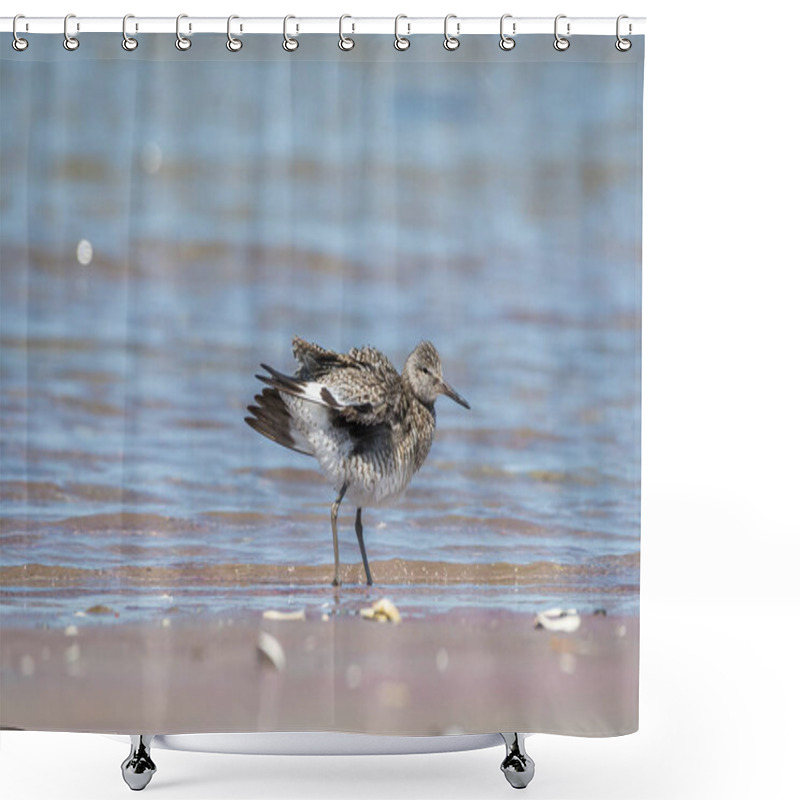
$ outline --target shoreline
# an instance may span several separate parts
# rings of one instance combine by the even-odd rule
[[[330,585],[334,567],[328,564],[210,563],[188,561],[166,567],[157,566],[116,565],[110,568],[69,567],[32,563],[16,566],[0,566],[0,587],[82,587],[113,579],[134,586],[194,586],[201,583],[223,586],[280,585]],[[623,575],[626,571],[639,569],[640,551],[625,554],[597,556],[584,562],[571,563],[543,560],[527,563],[430,561],[404,558],[376,559],[370,563],[380,584],[416,584],[441,586],[462,583],[491,586],[537,585],[549,581],[562,586],[561,592],[579,591],[587,579]],[[360,563],[342,563],[343,588],[365,586],[363,568]],[[638,593],[638,583],[632,586],[622,586]]]
[[[202,625],[189,621],[44,629],[3,626],[0,642],[0,726],[8,728],[116,733],[180,733],[332,730],[385,735],[437,735],[512,730],[602,737],[634,732],[638,726],[639,618],[596,615],[581,618],[579,629],[568,633],[535,628],[532,615],[512,612],[466,612],[459,610],[397,623],[373,621],[348,614],[321,619],[285,620],[243,617],[220,619]]]

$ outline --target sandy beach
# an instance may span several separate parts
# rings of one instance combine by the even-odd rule
[[[400,735],[433,735],[518,730],[601,736],[634,732],[638,725],[638,617],[583,616],[577,632],[551,632],[535,626],[531,616],[499,612],[451,613],[394,623],[370,621],[354,615],[275,621],[258,617],[222,618],[200,625],[188,622],[70,626],[65,629],[29,629],[4,626],[0,643],[0,725],[9,728],[117,733],[160,733],[330,730]]]

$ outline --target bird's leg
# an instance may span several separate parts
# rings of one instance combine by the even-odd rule
[[[358,507],[355,522],[355,528],[357,536],[367,580],[367,585],[372,585],[373,581],[371,575],[365,546],[363,538],[363,529],[361,519],[361,513],[362,509]]]
[[[347,489],[347,485],[345,482],[336,499],[331,506],[331,525],[333,538],[334,558],[335,565],[334,574],[332,585],[336,586],[340,585],[339,572],[339,557],[338,542],[337,519],[339,507]]]

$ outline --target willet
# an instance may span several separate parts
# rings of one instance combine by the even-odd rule
[[[293,376],[283,374],[265,364],[260,365],[269,374],[255,376],[267,385],[248,408],[251,415],[244,420],[256,431],[287,448],[315,457],[337,493],[330,512],[334,554],[334,586],[340,584],[337,521],[339,507],[346,493],[356,506],[355,528],[368,585],[373,584],[364,542],[361,516],[363,507],[385,505],[400,496],[429,453],[435,430],[434,400],[442,393],[469,410],[469,404],[443,380],[440,355],[431,343],[423,340],[408,357],[400,375],[386,356],[372,347],[355,348],[341,355],[295,337],[292,351],[299,366]]]

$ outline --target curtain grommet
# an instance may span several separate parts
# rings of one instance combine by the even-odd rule
[[[448,28],[449,19],[457,19],[457,15],[453,14],[447,14],[444,20],[444,36],[443,45],[445,49],[451,52],[457,50],[460,45],[460,41],[458,37],[460,30],[460,24],[457,20],[456,27],[456,35],[454,36],[449,33]]]
[[[567,15],[563,14],[560,14],[555,17],[554,26],[554,37],[555,37],[553,45],[556,50],[560,52],[566,51],[570,45],[570,40],[560,34],[558,29],[560,19],[567,19]],[[571,26],[569,22],[567,22],[567,37],[570,35],[570,30]]]
[[[500,19],[500,37],[499,46],[502,50],[507,52],[511,50],[516,46],[516,42],[513,36],[506,34],[504,30],[504,24],[506,19],[512,19],[512,14],[503,14]],[[512,33],[516,33],[516,24],[512,22]]]
[[[178,50],[184,52],[190,48],[192,44],[191,39],[182,35],[180,28],[180,23],[182,19],[188,18],[188,14],[179,14],[176,19],[176,40],[175,45]]]
[[[231,52],[239,52],[243,46],[243,41],[240,39],[233,36],[231,30],[231,24],[234,19],[239,19],[238,15],[229,15],[227,23],[227,36],[226,47]]]
[[[128,35],[127,32],[127,20],[136,18],[131,14],[127,14],[123,17],[122,26],[122,40],[121,44],[122,48],[128,52],[131,52],[137,49],[139,43],[137,39]]]
[[[299,39],[289,36],[288,31],[288,21],[297,18],[293,15],[288,15],[284,17],[283,30],[283,39],[282,46],[284,50],[291,53],[297,50],[299,46]]]
[[[339,37],[338,46],[342,51],[346,52],[353,51],[355,44],[353,37],[345,37],[343,30],[343,26],[345,19],[352,19],[351,15],[345,14],[339,18]],[[351,23],[353,33],[355,24]]]
[[[71,52],[77,50],[80,45],[78,38],[70,35],[68,31],[68,24],[70,19],[76,18],[76,14],[67,14],[64,19],[64,35],[63,48]],[[76,25],[76,30],[79,30],[79,26]]]
[[[621,15],[617,17],[616,26],[616,38],[615,47],[620,52],[628,52],[632,47],[632,43],[630,39],[622,37],[620,31],[620,24],[623,19],[629,19],[628,15]],[[629,29],[628,33],[630,36],[632,29],[630,22],[628,26]]]
[[[14,16],[12,26],[12,35],[13,33],[12,45],[13,49],[18,52],[23,52],[28,48],[29,44],[28,40],[19,36],[17,32],[17,23],[19,19],[25,19],[25,15],[19,14]]]
[[[409,49],[411,43],[409,38],[407,38],[410,34],[410,23],[407,23],[407,36],[405,37],[400,36],[399,31],[399,21],[402,19],[407,19],[407,15],[402,14],[395,17],[395,38],[394,45],[395,49],[401,52]]]

